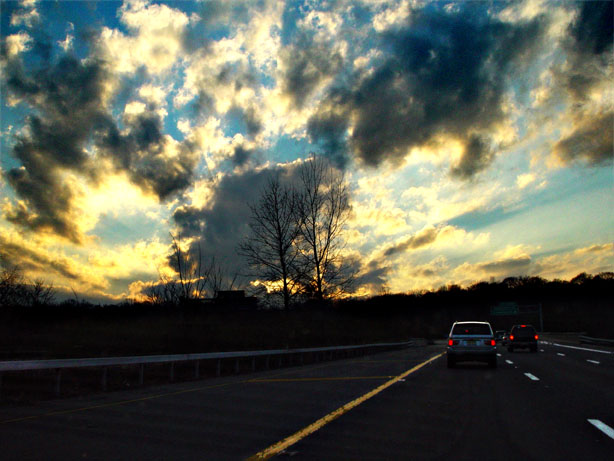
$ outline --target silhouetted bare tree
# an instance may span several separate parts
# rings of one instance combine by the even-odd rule
[[[321,300],[346,292],[352,285],[354,274],[348,265],[344,264],[342,253],[344,244],[342,233],[350,213],[349,190],[342,172],[332,166],[330,162],[321,156],[312,155],[310,159],[299,168],[300,187],[296,201],[299,229],[299,248],[301,253],[303,282],[304,289],[315,298]]]
[[[192,253],[183,249],[180,237],[171,234],[171,247],[170,262],[176,274],[170,276],[159,272],[159,281],[151,284],[143,291],[147,301],[153,304],[166,304],[178,306],[188,304],[205,297],[210,275],[216,270],[214,259],[208,264],[204,264],[200,243],[196,247],[196,253]]]
[[[296,193],[288,187],[281,184],[278,176],[270,179],[263,191],[259,203],[250,205],[251,217],[249,224],[250,234],[239,246],[239,253],[245,256],[256,277],[261,277],[269,282],[281,284],[280,288],[273,291],[282,294],[284,307],[289,308],[292,299],[298,290],[300,277],[297,268],[296,261],[299,253],[296,241],[300,233],[300,217],[297,213]]]
[[[42,279],[38,279],[31,281],[26,278],[18,266],[14,266],[5,268],[0,271],[0,306],[43,306],[55,303],[55,293],[52,284],[46,284]]]

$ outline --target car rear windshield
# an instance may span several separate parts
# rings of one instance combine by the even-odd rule
[[[530,326],[526,325],[528,326],[516,326],[512,328],[511,334],[516,336],[519,337],[533,337],[536,333],[534,327]]]
[[[462,324],[456,324],[453,329],[452,334],[455,335],[492,335],[491,329],[488,324],[480,323],[464,323]]]

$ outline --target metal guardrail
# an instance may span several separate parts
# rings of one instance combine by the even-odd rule
[[[114,357],[68,359],[0,361],[0,391],[1,389],[3,372],[15,372],[37,370],[55,370],[55,393],[58,397],[61,393],[62,369],[76,369],[102,367],[102,373],[101,386],[103,391],[107,389],[108,368],[116,366],[139,365],[139,385],[143,385],[145,365],[150,364],[169,364],[169,380],[174,382],[174,365],[178,362],[194,362],[194,378],[199,378],[200,370],[199,366],[201,361],[217,360],[216,376],[221,376],[222,361],[226,360],[235,359],[235,374],[240,372],[240,359],[251,359],[251,371],[256,371],[256,358],[265,357],[264,368],[269,370],[270,358],[278,358],[277,366],[281,367],[282,357],[289,356],[291,364],[293,356],[298,359],[299,364],[303,364],[305,356],[311,354],[313,361],[330,360],[365,354],[382,350],[409,347],[417,344],[417,340],[412,340],[405,342],[311,348],[221,352],[190,354]]]
[[[590,344],[608,346],[614,346],[614,340],[611,340],[599,338],[594,338],[582,335],[580,335],[579,338],[581,343],[585,343]]]

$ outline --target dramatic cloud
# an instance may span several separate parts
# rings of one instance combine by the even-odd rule
[[[109,120],[100,106],[105,72],[98,61],[83,63],[70,56],[65,56],[52,65],[27,74],[18,59],[7,59],[5,72],[7,89],[13,96],[29,104],[35,111],[26,120],[26,128],[22,134],[18,135],[12,151],[13,156],[20,161],[21,166],[7,171],[5,175],[8,182],[25,202],[27,209],[23,206],[15,213],[9,214],[8,219],[32,229],[47,229],[76,242],[81,240],[78,230],[72,224],[73,209],[71,203],[75,193],[62,177],[62,170],[80,171],[94,178],[95,169],[86,151],[85,146],[93,129]]]
[[[238,244],[248,230],[248,224],[251,213],[249,204],[255,202],[272,174],[281,170],[274,168],[270,169],[249,170],[241,174],[226,175],[217,182],[211,185],[212,194],[207,202],[203,207],[185,206],[179,207],[174,213],[173,217],[178,228],[178,233],[181,238],[194,238],[193,251],[196,251],[196,245],[200,245],[203,257],[207,259],[212,258],[232,265],[233,270],[241,270],[241,262],[237,260],[236,251]]]
[[[611,75],[612,57],[612,49],[614,41],[613,25],[614,21],[614,7],[612,1],[589,1],[580,3],[578,16],[569,29],[569,38],[566,45],[569,56],[569,68],[562,77],[568,89],[576,99],[582,101],[587,97],[587,93],[607,75]]]
[[[613,137],[614,115],[611,96],[612,78],[614,74],[614,60],[612,56],[614,41],[614,3],[607,1],[581,2],[575,21],[569,26],[569,36],[564,43],[568,58],[564,67],[555,69],[557,80],[569,93],[573,102],[572,109],[573,130],[562,137],[554,146],[554,152],[563,162],[568,163],[583,160],[590,165],[611,162],[614,157],[614,142]]]
[[[186,246],[226,265],[230,272],[245,273],[245,266],[236,253],[237,244],[248,228],[250,202],[256,202],[270,174],[292,183],[297,166],[314,151],[345,171],[352,195],[352,213],[344,233],[344,253],[357,275],[357,294],[429,288],[521,273],[561,277],[581,271],[608,270],[608,229],[612,228],[611,199],[614,123],[612,1],[568,2],[525,0],[510,2],[323,1],[227,0],[188,1],[128,0],[117,2],[2,2],[0,41],[1,116],[0,222],[5,258],[16,258],[30,274],[52,273],[65,290],[73,285],[114,297],[138,292],[168,267],[169,232],[180,236]],[[521,250],[509,253],[500,250],[521,245]]]
[[[318,42],[311,36],[304,33],[299,36],[297,42],[282,51],[281,58],[283,73],[283,91],[290,96],[294,104],[299,108],[303,106],[310,95],[318,88],[321,83],[335,74],[341,68],[342,60],[340,53],[327,44]]]
[[[32,110],[26,119],[25,128],[16,137],[12,146],[12,156],[21,164],[4,172],[5,179],[22,200],[17,205],[5,208],[5,218],[18,225],[37,231],[52,232],[76,243],[82,243],[84,238],[76,223],[79,212],[74,206],[75,198],[81,193],[67,177],[68,172],[82,176],[87,182],[96,183],[101,175],[107,174],[103,158],[109,159],[117,170],[125,170],[134,184],[164,200],[189,186],[198,158],[190,141],[178,142],[163,132],[163,122],[155,107],[140,104],[143,110],[125,114],[122,130],[108,111],[106,105],[109,70],[103,62],[96,59],[80,60],[69,54],[64,54],[51,62],[44,61],[40,67],[26,68],[21,58],[3,52],[4,76],[9,96]]]
[[[162,121],[159,116],[154,110],[150,109],[137,114],[127,114],[124,118],[124,122],[127,128],[125,134],[120,132],[116,125],[112,123],[98,133],[98,145],[113,162],[117,169],[127,171],[133,183],[137,184],[145,191],[156,194],[160,200],[165,200],[177,192],[185,189],[191,184],[193,171],[196,165],[198,158],[194,152],[191,142],[178,143],[171,137],[162,132]]]
[[[588,164],[595,165],[607,162],[611,162],[614,158],[614,112],[609,112],[593,117],[587,117],[581,118],[577,126],[575,126],[573,132],[556,143],[554,147],[554,151],[560,159],[567,163],[580,159],[585,160]]]
[[[436,4],[412,11],[406,26],[384,33],[380,46],[386,57],[374,68],[356,75],[351,87],[332,89],[322,110],[310,120],[310,133],[315,141],[322,141],[329,147],[343,148],[346,120],[352,120],[351,133],[348,140],[351,151],[367,165],[375,166],[387,160],[398,164],[412,148],[426,145],[440,135],[457,138],[466,144],[465,153],[454,173],[463,178],[471,177],[490,163],[493,154],[483,136],[506,116],[503,103],[512,75],[517,75],[538,47],[542,38],[543,22],[540,18],[514,24],[505,23],[488,16],[472,4],[463,4],[455,9],[439,8]],[[338,116],[339,107],[343,109],[343,118]],[[333,107],[337,108],[337,113],[330,113]]]

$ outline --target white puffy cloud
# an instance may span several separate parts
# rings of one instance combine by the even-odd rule
[[[118,30],[104,27],[98,40],[98,45],[104,58],[113,63],[113,70],[120,73],[133,73],[143,65],[151,74],[158,74],[169,70],[176,62],[182,58],[182,41],[184,30],[191,20],[186,14],[167,5],[153,4],[148,1],[141,0],[127,1],[119,10],[121,21],[128,27],[129,33],[125,34]]]

